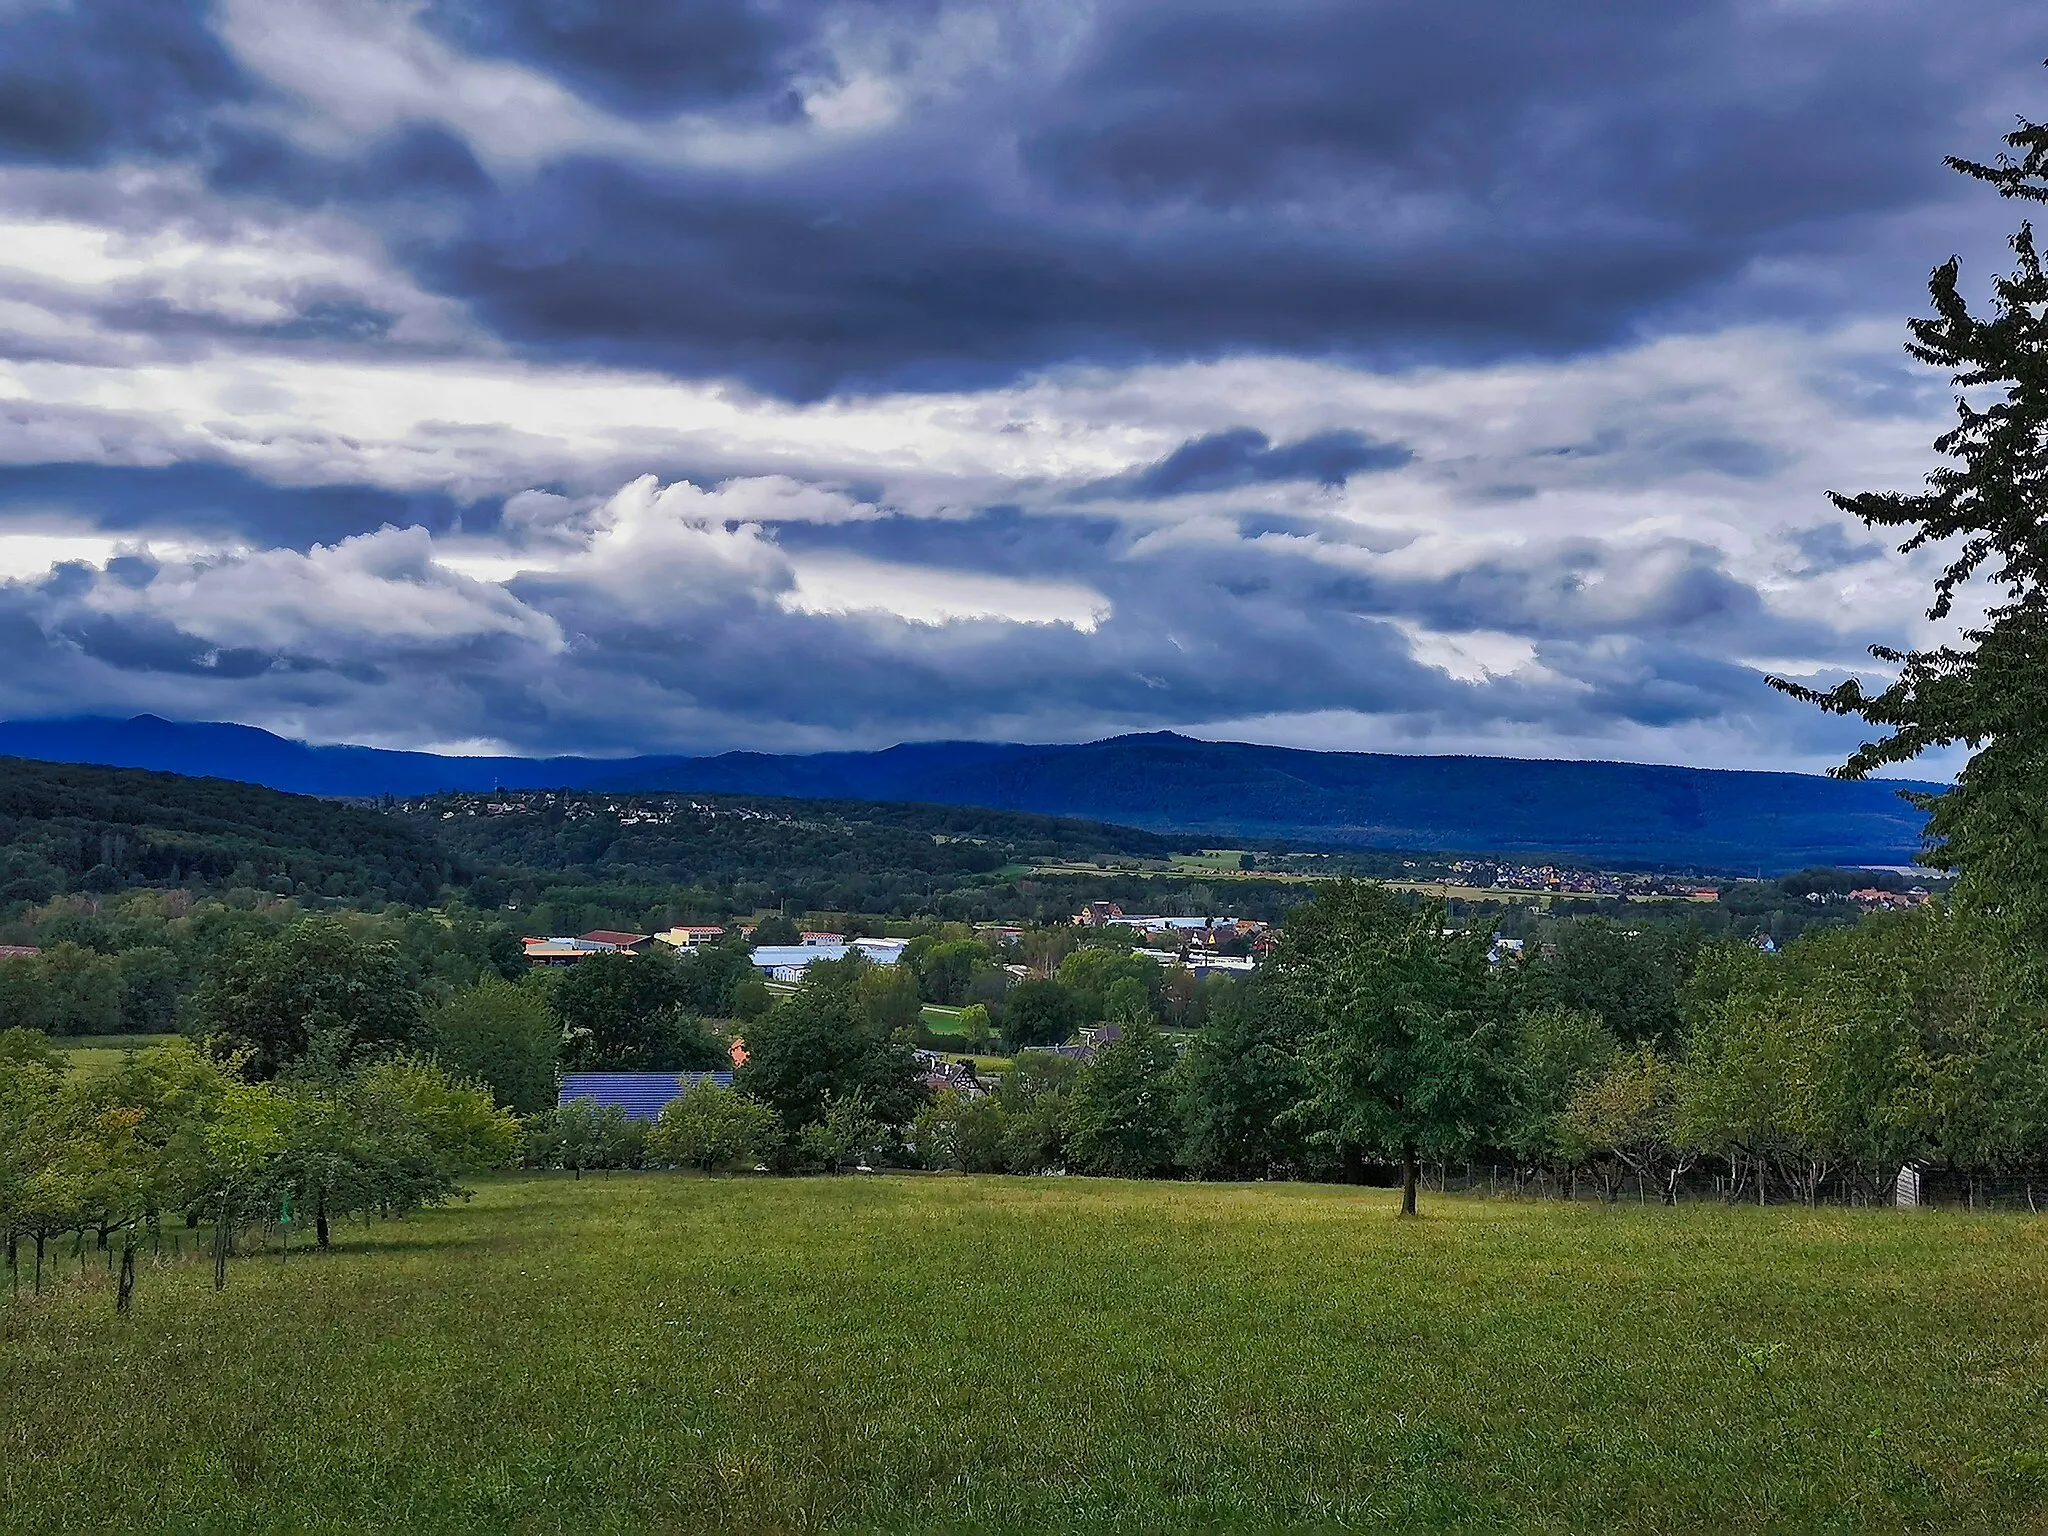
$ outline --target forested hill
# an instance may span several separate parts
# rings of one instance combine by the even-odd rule
[[[1081,820],[952,806],[720,796],[501,790],[488,795],[450,794],[400,802],[393,814],[475,867],[517,879],[522,871],[567,874],[620,885],[686,885],[716,892],[803,893],[806,905],[823,910],[892,910],[902,897],[944,890],[1009,865],[1041,860],[1090,860],[1105,856],[1164,858],[1186,843],[1145,832]]]
[[[110,891],[129,885],[236,885],[291,894],[425,903],[457,872],[455,863],[434,840],[403,821],[370,809],[218,778],[0,758],[0,901],[42,901],[68,890]]]
[[[0,723],[0,753],[223,775],[310,793],[378,796],[526,788],[689,792],[977,806],[1097,820],[1207,841],[1284,840],[1312,846],[1443,850],[1485,855],[1541,855],[1600,865],[1631,863],[1779,873],[1815,864],[1905,863],[1920,847],[1924,816],[1899,796],[1899,782],[1845,782],[1811,775],[1725,771],[1641,764],[1307,751],[1152,733],[1068,746],[946,742],[903,745],[876,752],[615,759],[449,758],[344,746],[307,746],[240,725],[176,724],[144,715],[128,721],[85,719]]]

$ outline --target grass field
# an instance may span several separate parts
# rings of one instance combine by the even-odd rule
[[[342,1236],[333,1255],[241,1258],[218,1296],[200,1264],[142,1273],[135,1313],[119,1319],[96,1277],[0,1311],[0,1520],[9,1530],[1148,1530],[1351,1526],[1381,1530],[1624,1531],[2048,1530],[2048,1227],[2012,1216],[1430,1201],[1423,1221],[1394,1221],[1386,1192],[1306,1186],[1245,1187],[926,1177],[719,1181],[652,1175],[495,1178],[467,1205]]]
[[[85,1075],[96,1075],[112,1071],[129,1051],[142,1049],[179,1038],[174,1035],[105,1035],[95,1036],[55,1037],[51,1043],[64,1053],[72,1071]]]
[[[961,1021],[962,1009],[927,1003],[922,1006],[920,1014],[924,1028],[935,1034],[965,1034],[964,1026]]]

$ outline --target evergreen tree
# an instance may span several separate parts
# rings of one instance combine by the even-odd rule
[[[1896,682],[1872,694],[1852,679],[1824,692],[1773,677],[1772,686],[1836,714],[1853,715],[1887,732],[1856,751],[1836,773],[1852,778],[1961,742],[1974,754],[1951,791],[1915,799],[1931,812],[1929,863],[1961,869],[1958,902],[2010,921],[2036,946],[2048,942],[2048,283],[2029,222],[2012,238],[2016,269],[1996,282],[1988,310],[1976,314],[1960,290],[1960,262],[1951,257],[1930,278],[1934,316],[1911,321],[1910,355],[1949,372],[1958,391],[1957,424],[1933,445],[1956,463],[1932,471],[1921,494],[1882,492],[1832,496],[1837,505],[1875,528],[1905,531],[1901,554],[1953,539],[1953,556],[1936,581],[1929,618],[1947,620],[1967,585],[1981,577],[1992,590],[1985,620],[1952,643],[1921,652],[1874,646],[1875,657],[1900,668]],[[2048,202],[2048,125],[2023,121],[1994,165],[1950,158],[1952,168],[1992,184],[2005,197]]]

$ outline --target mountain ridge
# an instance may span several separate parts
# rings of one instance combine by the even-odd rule
[[[1895,781],[1852,782],[1792,773],[1592,761],[1326,752],[1144,732],[1073,745],[927,741],[873,751],[785,755],[741,751],[706,757],[579,758],[455,757],[354,746],[313,746],[242,725],[173,722],[146,716],[0,722],[0,754],[223,777],[304,793],[362,797],[548,788],[724,793],[968,805],[1094,819],[1156,832],[1323,845],[1415,849],[1775,872],[1816,863],[1902,863],[1919,848],[1925,816],[1897,794],[1902,789],[1940,790],[1941,785]]]

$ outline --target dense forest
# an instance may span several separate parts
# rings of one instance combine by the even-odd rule
[[[367,808],[283,793],[239,782],[134,770],[0,758],[0,902],[41,902],[65,891],[108,892],[131,886],[240,886],[283,895],[426,904],[464,871],[441,845],[403,821]]]
[[[435,796],[372,807],[166,773],[0,759],[0,921],[64,895],[106,896],[140,888],[293,900],[307,906],[430,907],[451,896],[533,933],[624,927],[644,930],[771,911],[962,922],[1059,923],[1091,900],[1173,915],[1238,915],[1278,923],[1313,887],[1295,878],[1168,870],[1168,858],[1188,842],[1098,822],[967,807],[729,796],[625,795],[553,791]],[[1855,914],[1808,900],[1810,881],[1725,882],[1719,904],[1643,903],[1585,898],[1556,904],[1553,914],[1599,914],[1638,926],[1681,924],[1709,936],[1768,936],[1780,942]],[[1442,872],[1438,858],[1352,852],[1308,861],[1327,872],[1429,879]],[[1453,900],[1452,917],[1524,937],[1547,918],[1528,902]],[[1126,872],[1040,874],[1043,864],[1083,865],[1096,860],[1128,863]],[[1307,868],[1300,856],[1260,852],[1259,863]]]
[[[614,920],[637,926],[769,909],[909,915],[936,909],[942,896],[1011,883],[997,872],[1045,860],[1163,859],[1187,844],[1146,832],[1080,820],[962,807],[724,796],[633,795],[545,791],[442,795],[399,802],[392,815],[481,873],[472,893],[480,905],[516,904],[558,931]]]

